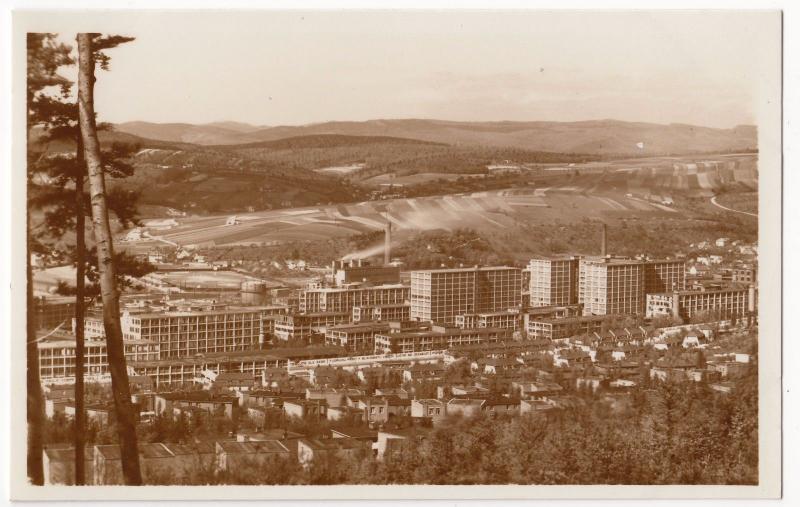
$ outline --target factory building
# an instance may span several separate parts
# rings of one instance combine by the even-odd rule
[[[399,284],[400,280],[400,267],[388,265],[379,266],[371,265],[359,259],[351,261],[337,261],[333,263],[332,268],[334,282],[337,287],[343,287],[351,284],[374,285]]]
[[[313,334],[324,334],[327,328],[333,326],[349,322],[351,315],[349,312],[312,312],[314,313],[280,315],[275,318],[274,323],[274,338],[285,341],[296,339],[308,340]]]
[[[476,267],[468,268],[412,271],[411,276],[411,319],[414,320],[454,325],[457,315],[496,312],[503,311],[521,307],[521,269],[512,267]]]
[[[583,315],[645,314],[646,294],[680,290],[684,290],[686,286],[685,262],[678,260],[643,260],[619,258],[608,256],[582,259],[579,264],[578,289],[578,303],[583,305]]]
[[[375,354],[415,352],[438,350],[444,350],[457,346],[486,344],[512,339],[513,329],[484,328],[480,329],[470,329],[448,328],[441,326],[435,325],[427,329],[420,329],[404,331],[400,330],[393,332],[375,334]]]
[[[456,315],[455,326],[462,329],[471,328],[493,328],[518,329],[522,320],[521,315],[518,311],[503,311],[499,312],[472,314]]]
[[[552,318],[537,320],[529,320],[527,324],[528,339],[537,339],[556,340],[576,336],[602,332],[603,324],[607,317],[600,315],[591,315],[589,316],[578,316],[563,318]]]
[[[36,330],[46,329],[50,330],[54,329],[60,325],[62,329],[70,329],[75,310],[75,304],[76,298],[73,296],[48,296],[34,298],[34,307],[36,326]]]
[[[152,312],[133,313],[126,311],[121,317],[123,338],[127,340],[149,340],[159,344],[159,358],[163,359],[190,356],[212,352],[225,352],[246,350],[258,347],[264,340],[264,333],[261,310],[257,307],[249,309],[242,308],[209,311],[167,312],[160,313]],[[98,318],[86,318],[86,336],[97,335],[102,322],[98,323]]]
[[[644,272],[645,280],[644,289],[646,294],[673,291],[682,291],[686,289],[686,275],[685,262],[681,260],[665,259],[658,260],[649,260],[644,263]]]
[[[367,306],[353,306],[352,319],[354,323],[373,321],[406,321],[410,320],[410,305],[407,301],[403,303]]]
[[[607,257],[581,259],[579,270],[578,302],[583,305],[583,315],[636,314],[643,313],[645,292],[644,287],[644,261]]]
[[[527,268],[530,274],[530,307],[575,305],[578,301],[578,278],[580,258],[575,256],[557,256],[531,259]]]
[[[334,312],[342,312],[351,313],[354,306],[368,306],[402,304],[409,300],[410,289],[408,286],[397,284],[390,285],[333,287],[319,287],[309,288],[301,291],[299,299],[299,309],[301,313]]]
[[[751,286],[746,288],[745,287],[700,291],[682,291],[648,294],[647,301],[646,317],[650,318],[662,316],[679,317],[687,321],[699,313],[706,313],[713,314],[716,318],[727,319],[733,317],[740,317],[756,311],[755,288]]]
[[[39,361],[39,374],[42,381],[74,378],[76,367],[76,342],[74,334],[67,332],[57,332],[38,341]],[[105,340],[85,340],[84,345],[84,374],[88,377],[101,377],[109,374],[107,353]],[[159,343],[149,340],[125,340],[123,344],[126,361],[139,361],[154,360],[159,358]]]
[[[375,333],[386,333],[389,329],[389,323],[368,322],[358,324],[343,324],[334,326],[327,328],[325,335],[325,341],[326,345],[337,346],[345,348],[349,352],[355,354],[373,354],[375,347]]]

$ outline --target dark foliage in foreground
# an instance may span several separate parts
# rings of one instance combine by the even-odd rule
[[[327,456],[305,470],[292,461],[278,458],[217,474],[207,470],[189,474],[191,484],[754,484],[758,482],[757,394],[757,376],[752,373],[739,380],[733,393],[726,395],[716,393],[703,383],[671,384],[657,383],[634,392],[630,397],[616,397],[614,402],[604,395],[582,394],[578,406],[541,415],[453,420],[381,461],[366,453],[351,457]],[[168,483],[170,478],[149,477],[151,483]]]

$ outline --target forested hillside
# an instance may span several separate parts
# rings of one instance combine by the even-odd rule
[[[159,124],[143,122],[134,122],[117,125],[120,130],[144,137],[173,141],[193,142],[206,145],[225,144],[241,144],[312,135],[385,136],[415,139],[452,145],[485,146],[552,152],[627,155],[680,154],[700,152],[753,149],[757,147],[756,127],[746,125],[723,129],[681,124],[659,124],[610,120],[599,120],[568,122],[528,121],[466,122],[427,119],[383,119],[358,122],[329,122],[297,126],[281,126],[262,128],[224,128],[220,125]]]

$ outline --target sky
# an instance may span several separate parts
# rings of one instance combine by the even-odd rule
[[[137,40],[109,52],[112,58],[110,72],[97,71],[96,108],[102,121],[203,122],[238,121],[267,126],[390,118],[429,118],[470,121],[572,121],[611,118],[618,120],[691,124],[724,128],[753,123],[764,61],[780,55],[766,54],[766,39],[777,35],[764,29],[765,13],[683,11],[663,12],[442,12],[398,11],[367,12],[305,11],[283,12],[157,12],[38,17],[33,28],[59,32],[63,39],[73,42],[75,30],[87,30],[135,36]],[[74,77],[76,69],[67,69],[64,74]]]

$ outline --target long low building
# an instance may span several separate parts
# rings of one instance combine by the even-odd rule
[[[73,296],[48,296],[46,297],[37,297],[33,299],[36,325],[36,329],[45,329],[50,330],[59,326],[65,329],[70,329],[70,323],[75,313],[75,306],[76,298]]]
[[[404,302],[405,303],[388,304],[365,306],[354,306],[352,310],[352,321],[357,323],[371,321],[406,321],[410,320],[410,303]]]
[[[38,344],[39,356],[39,376],[42,381],[57,381],[63,379],[74,379],[76,367],[76,340],[73,334],[65,332],[59,332],[39,340]],[[109,374],[107,353],[105,340],[87,339],[84,345],[84,372],[87,377],[101,377]],[[127,362],[154,360],[159,359],[159,343],[149,340],[124,340],[124,353]]]
[[[378,333],[386,333],[389,329],[389,323],[375,322],[363,322],[365,323],[346,324],[329,327],[326,331],[325,339],[326,345],[332,345],[341,347],[352,353],[370,353],[374,352],[375,336]]]
[[[445,350],[455,346],[475,344],[490,343],[512,339],[514,330],[507,328],[475,328],[471,329],[449,328],[441,326],[433,326],[428,329],[423,329],[375,334],[375,353],[395,353],[416,352],[434,350]]]
[[[717,290],[695,291],[682,291],[648,294],[647,301],[646,316],[650,318],[662,316],[679,317],[687,321],[700,313],[707,313],[715,318],[724,319],[743,316],[756,311],[756,300],[755,288],[751,286]]]
[[[264,306],[242,307],[228,306],[211,301],[207,302],[190,300],[183,303],[164,302],[156,304],[129,305],[122,314],[120,320],[124,340],[147,340],[159,343],[159,358],[164,359],[191,356],[196,354],[239,351],[255,348],[262,344],[273,328],[273,319],[285,314],[289,310],[283,306]],[[105,338],[103,319],[97,309],[87,314],[84,327],[86,338]]]
[[[582,315],[582,306],[578,304],[573,305],[557,306],[549,306],[531,307],[525,310],[523,316],[525,320],[539,320],[572,317]]]
[[[387,284],[363,287],[357,285],[344,287],[315,287],[306,289],[300,292],[299,299],[299,310],[306,313],[321,312],[343,312],[350,313],[355,306],[368,306],[406,303],[409,298],[410,287],[402,284]]]
[[[317,333],[325,333],[327,328],[333,326],[349,322],[350,318],[350,312],[317,312],[315,313],[295,314],[281,315],[273,317],[274,321],[274,335],[277,339],[285,341],[293,339],[307,339]]]
[[[159,343],[160,359],[192,356],[196,354],[245,350],[255,347],[264,341],[264,311],[258,308],[226,308],[207,311],[138,311],[132,310],[124,311],[120,318],[124,340],[149,340]],[[102,317],[87,316],[85,323],[86,336],[101,338],[105,336]]]
[[[528,338],[535,339],[555,340],[579,335],[590,334],[602,331],[603,322],[607,320],[606,316],[600,315],[598,316],[579,316],[562,318],[535,320],[529,320],[527,327]]]
[[[313,359],[339,357],[344,356],[344,351],[337,347],[318,346],[320,347],[282,348],[266,350],[255,350],[208,354],[191,357],[145,361],[132,361],[127,364],[135,375],[147,376],[153,380],[156,389],[162,386],[172,384],[193,384],[203,376],[205,371],[251,373],[255,376],[260,375],[267,368],[286,368],[294,361]]]
[[[472,328],[505,328],[517,330],[522,319],[519,311],[500,311],[498,312],[493,312],[473,314],[468,314],[456,315],[455,322],[456,327],[463,329]]]

